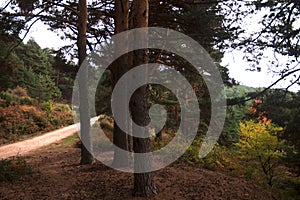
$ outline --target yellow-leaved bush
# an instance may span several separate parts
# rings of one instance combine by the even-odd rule
[[[283,132],[283,128],[271,123],[271,121],[265,119],[263,120],[259,120],[258,122],[251,120],[240,123],[239,130],[239,141],[236,145],[239,147],[240,153],[240,157],[243,161],[247,162],[247,167],[245,167],[245,175],[251,178],[252,175],[260,176],[261,172],[265,175],[268,184],[272,185],[274,177],[279,174],[277,171],[277,167],[279,166],[280,160],[285,154],[284,150],[286,146],[285,141],[280,139],[279,135]]]

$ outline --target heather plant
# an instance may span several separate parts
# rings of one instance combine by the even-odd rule
[[[23,136],[35,134],[44,132],[56,129],[73,123],[73,113],[68,105],[60,104],[54,102],[50,100],[40,103],[35,99],[28,96],[26,89],[21,87],[17,87],[14,89],[9,89],[6,91],[0,93],[0,144],[18,140]]]

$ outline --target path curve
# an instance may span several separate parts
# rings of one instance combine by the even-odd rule
[[[18,142],[12,144],[6,145],[0,147],[0,159],[4,159],[15,156],[20,156],[26,155],[31,152],[37,149],[51,144],[59,141],[73,135],[74,134],[79,131],[80,127],[78,123],[63,128],[46,133],[40,136],[37,136],[33,138]],[[90,119],[91,125],[93,124],[97,121],[99,117],[95,117]]]

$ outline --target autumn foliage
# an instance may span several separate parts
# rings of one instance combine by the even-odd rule
[[[20,136],[44,132],[56,129],[60,127],[64,126],[73,122],[73,116],[71,111],[69,107],[65,105],[61,104],[53,103],[52,101],[48,101],[43,103],[38,103],[38,101],[34,99],[29,97],[26,89],[19,87],[15,88],[15,89],[0,93],[0,143],[5,143],[12,140],[17,140]]]

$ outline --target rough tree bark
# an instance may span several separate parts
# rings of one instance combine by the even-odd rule
[[[115,167],[127,167],[130,163],[130,154],[128,151],[128,137],[126,133],[120,129],[118,125],[114,121],[113,141],[114,145],[126,151],[122,151],[116,147],[114,150],[114,159],[112,165]],[[115,0],[115,35],[122,32],[128,30],[129,10],[129,0]],[[124,55],[115,61],[110,69],[112,77],[111,76],[112,83],[112,87],[114,87],[118,81],[121,76],[127,71],[128,67],[128,55]],[[126,38],[124,38],[124,44],[120,44],[120,45],[116,47],[116,51],[121,50],[127,49]],[[122,110],[129,105],[123,104],[124,105],[116,104],[114,105],[119,107],[117,109],[120,114],[126,113]],[[126,119],[130,116],[126,116],[125,119]],[[119,98],[125,98],[120,96]]]
[[[145,126],[149,124],[148,106],[147,87],[146,85],[137,89],[131,99],[130,106],[133,121],[137,124],[141,126]],[[136,196],[147,197],[155,195],[158,191],[154,184],[152,172],[148,172],[146,173],[134,173],[134,184],[133,195]],[[148,17],[149,9],[148,0],[134,0],[132,6],[132,24],[133,28],[148,27]],[[135,153],[145,153],[151,151],[150,138],[141,138],[133,137],[133,149]],[[133,61],[133,65],[136,66],[147,63],[148,61],[147,50],[138,50],[134,52]],[[148,168],[151,166],[151,159],[145,157],[141,158],[135,155],[134,160],[134,169],[136,170]],[[134,41],[140,42],[144,42],[146,38],[142,35],[137,35]],[[146,78],[146,74],[144,77]]]
[[[82,67],[83,72],[79,79],[79,95],[80,103],[79,107],[80,119],[80,129],[81,139],[84,143],[81,148],[81,159],[80,164],[89,164],[93,162],[93,157],[91,153],[92,147],[90,135],[90,114],[89,110],[88,91],[88,68],[83,66]],[[86,0],[79,0],[78,7],[78,17],[77,26],[78,30],[77,41],[78,52],[79,66],[82,64],[86,56],[86,40],[87,16],[87,4]]]

